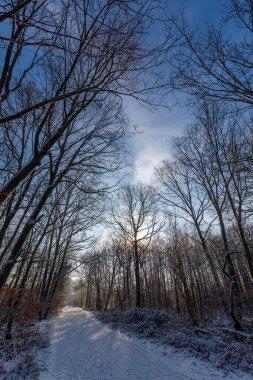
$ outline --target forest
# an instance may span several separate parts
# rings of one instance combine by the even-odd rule
[[[45,320],[59,311],[71,292],[73,305],[89,310],[100,312],[117,309],[124,311],[134,308],[146,308],[164,311],[173,316],[180,316],[194,326],[204,321],[210,322],[219,316],[227,318],[237,332],[246,330],[253,311],[253,128],[252,117],[253,95],[253,58],[252,53],[253,7],[251,0],[232,0],[224,3],[222,25],[205,25],[202,29],[190,23],[183,12],[173,14],[170,8],[173,1],[153,0],[49,0],[27,1],[4,0],[0,2],[0,329],[3,340],[11,341],[17,328],[26,329],[29,322]],[[128,98],[149,109],[171,108],[171,97],[182,99],[182,108],[189,111],[180,134],[168,142],[167,155],[155,168],[150,184],[133,180],[134,167],[129,147],[137,129],[129,122],[127,111]]]
[[[194,323],[203,318],[214,317],[223,312],[232,320],[235,328],[239,330],[243,328],[242,318],[252,314],[252,281],[253,277],[252,244],[252,209],[251,174],[252,131],[250,125],[238,122],[238,116],[226,118],[226,109],[206,106],[197,117],[195,123],[189,126],[182,137],[176,139],[173,143],[173,153],[171,158],[162,162],[156,170],[157,186],[139,184],[122,186],[112,198],[111,205],[112,232],[107,241],[88,256],[90,261],[80,271],[80,278],[75,285],[76,300],[80,306],[100,310],[109,308],[150,307],[185,314]]]

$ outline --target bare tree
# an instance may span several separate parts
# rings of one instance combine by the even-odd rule
[[[134,255],[135,276],[136,290],[136,306],[141,307],[141,289],[140,266],[140,261],[141,257],[148,247],[152,239],[163,227],[163,223],[160,217],[157,202],[157,195],[154,188],[140,184],[132,186],[128,185],[122,188],[113,199],[112,213],[113,221],[120,235],[132,246]]]
[[[173,52],[172,59],[171,84],[173,88],[191,95],[191,101],[196,102],[204,97],[212,100],[230,102],[238,104],[240,108],[245,110],[252,109],[253,102],[252,81],[252,63],[251,44],[253,28],[252,19],[252,2],[249,0],[230,0],[224,4],[224,13],[223,22],[220,26],[207,25],[205,29],[201,31],[189,25],[183,14],[172,17],[170,25],[177,35],[178,41],[177,49]],[[233,33],[228,35],[226,26],[233,28]]]
[[[76,2],[70,1],[66,3],[60,0],[54,4],[53,10],[47,2],[29,4],[22,9],[22,13],[34,6],[41,7],[51,15],[53,32],[45,31],[46,36],[53,39],[52,46],[40,47],[39,62],[34,57],[29,68],[29,79],[24,78],[27,73],[26,68],[21,75],[21,82],[16,85],[11,83],[15,78],[15,73],[19,71],[15,60],[6,64],[8,73],[3,69],[3,81],[9,74],[8,89],[8,96],[6,100],[2,99],[0,123],[7,129],[10,123],[15,125],[22,120],[25,125],[31,124],[35,127],[32,154],[15,173],[10,176],[0,191],[0,204],[2,204],[27,176],[40,165],[43,159],[64,134],[68,124],[64,123],[53,131],[47,127],[51,120],[53,113],[67,112],[71,123],[80,113],[74,105],[79,104],[83,113],[91,106],[101,106],[107,98],[116,98],[119,103],[124,95],[131,96],[147,102],[146,96],[154,89],[157,91],[164,86],[159,77],[155,75],[156,69],[164,62],[168,45],[167,41],[150,48],[146,46],[145,39],[150,25],[153,21],[152,16],[160,5],[159,1],[145,1],[129,3],[129,1]],[[34,93],[24,102],[20,101],[18,94],[26,91]],[[35,25],[24,22],[25,16],[20,16],[22,27],[24,23],[32,34]],[[20,47],[12,41],[10,45],[11,52]]]
[[[210,229],[216,217],[210,219],[210,200],[207,194],[195,181],[190,168],[182,165],[182,163],[177,162],[176,154],[173,161],[166,160],[162,164],[156,171],[159,181],[162,186],[160,194],[162,203],[170,209],[169,213],[173,212],[173,208],[179,212],[176,217],[184,220],[188,223],[192,224],[196,230],[200,243],[208,261],[215,283],[219,297],[224,307],[225,311],[227,311],[227,305],[222,286],[212,254],[210,253],[207,241]]]
[[[110,102],[106,108],[97,110],[96,108],[82,120],[80,117],[75,123],[71,122],[58,144],[48,155],[48,161],[46,166],[42,167],[41,182],[35,183],[34,198],[31,200],[35,203],[30,207],[24,207],[25,211],[22,215],[17,228],[11,236],[10,243],[3,247],[2,256],[6,256],[0,271],[0,281],[2,287],[5,284],[12,270],[23,251],[23,247],[26,242],[29,235],[43,216],[43,209],[54,192],[62,182],[66,182],[75,186],[80,192],[87,193],[91,192],[97,194],[103,191],[99,183],[102,176],[119,168],[121,164],[120,156],[122,155],[121,148],[119,141],[125,132],[125,124],[120,111],[120,106],[114,108]],[[62,115],[63,123],[67,115]],[[114,127],[118,122],[118,128]]]
[[[233,257],[233,252],[235,248],[230,246],[228,235],[228,224],[226,220],[226,215],[228,204],[228,195],[226,183],[224,183],[224,175],[229,175],[230,179],[231,173],[224,168],[221,171],[213,146],[211,145],[207,131],[203,124],[205,118],[201,113],[199,118],[194,125],[188,127],[183,137],[178,139],[176,143],[176,158],[180,167],[187,168],[191,181],[193,181],[202,189],[201,192],[204,192],[211,203],[215,217],[217,218],[223,242],[224,260],[224,272],[228,278],[231,286],[230,314],[237,329],[241,329],[241,312],[242,306],[240,296],[239,275],[237,272]],[[210,126],[210,120],[206,123]],[[188,197],[185,201],[189,202]],[[178,194],[178,186],[176,188]]]

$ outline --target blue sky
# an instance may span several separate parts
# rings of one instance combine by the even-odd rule
[[[167,100],[168,104],[173,106],[169,109],[159,109],[153,112],[147,109],[142,107],[132,100],[125,101],[125,110],[131,124],[137,126],[139,133],[131,138],[129,144],[129,151],[135,167],[135,171],[133,177],[133,182],[141,181],[147,183],[152,183],[152,178],[154,166],[158,165],[161,160],[169,156],[171,139],[175,136],[181,135],[185,126],[191,122],[192,118],[190,110],[178,105],[174,107],[175,101],[175,95],[170,95]],[[222,5],[229,0],[213,0],[168,0],[170,12],[175,14],[183,10],[190,25],[202,29],[209,23],[217,25],[222,22],[224,6]],[[179,100],[182,104],[182,96],[179,95]]]

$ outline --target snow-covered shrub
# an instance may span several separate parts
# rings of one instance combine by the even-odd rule
[[[146,322],[147,326],[148,327],[150,323],[157,325],[155,326],[160,326],[167,322],[170,316],[166,313],[158,310],[147,309],[143,309],[135,308],[136,309],[132,309],[125,312],[124,313],[123,319],[125,323],[129,324],[133,323]],[[122,313],[118,313],[117,318],[120,318],[120,314],[122,318]]]

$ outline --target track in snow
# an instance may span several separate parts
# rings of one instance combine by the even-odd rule
[[[53,326],[50,349],[43,354],[47,369],[41,373],[40,380],[166,380],[192,380],[227,379],[231,380],[240,379],[235,375],[230,374],[224,377],[224,373],[195,358],[175,353],[174,349],[143,341],[135,337],[130,337],[118,331],[114,330],[97,320],[92,313],[73,307],[65,307],[60,315],[52,321]],[[246,380],[250,378],[242,377]]]

